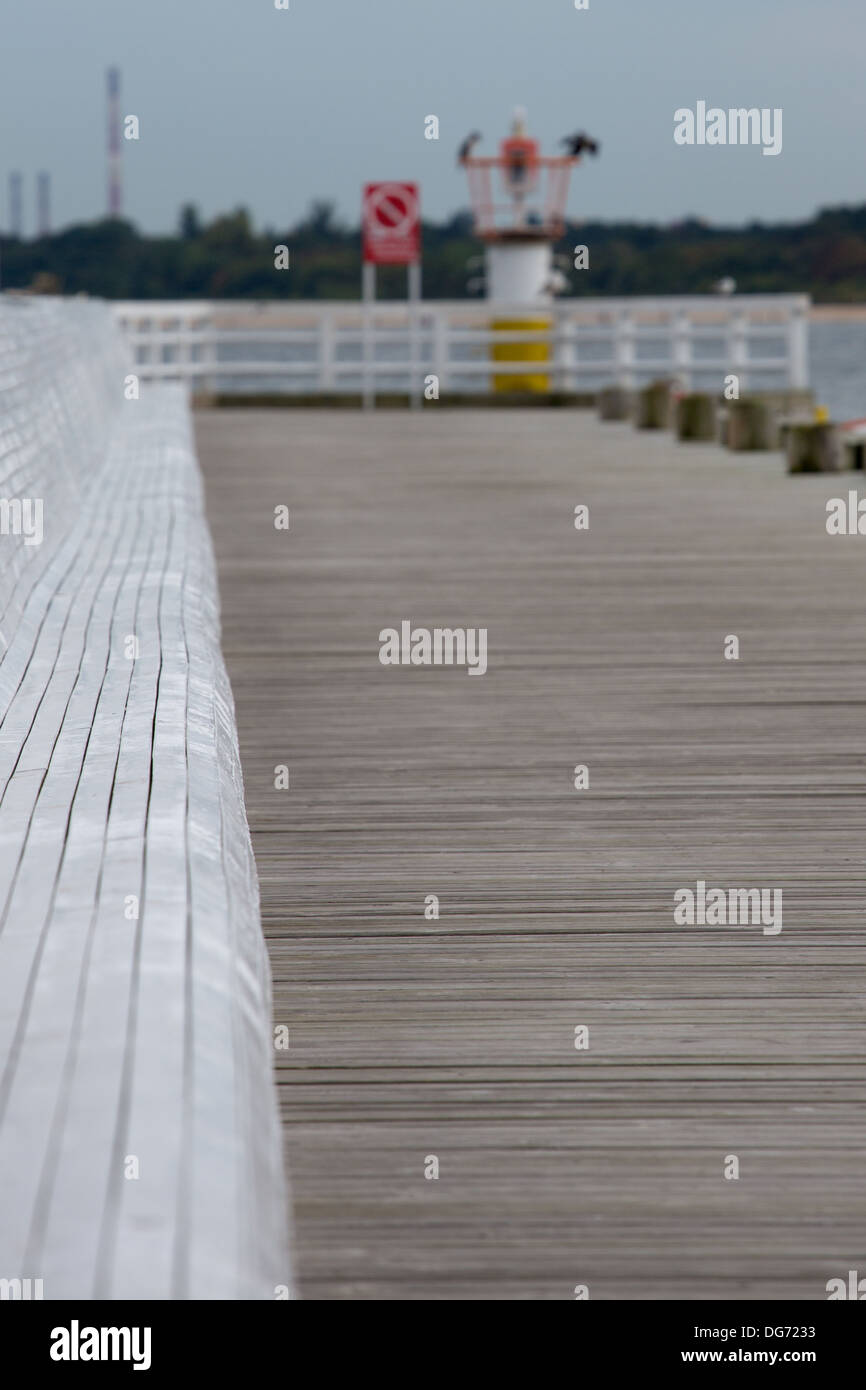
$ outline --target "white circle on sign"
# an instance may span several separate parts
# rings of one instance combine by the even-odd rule
[[[412,231],[417,221],[418,211],[418,200],[412,191],[399,184],[383,184],[369,194],[367,202],[367,212],[369,231],[373,236],[406,236]]]

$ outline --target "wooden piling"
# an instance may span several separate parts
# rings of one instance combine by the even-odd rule
[[[689,393],[680,397],[676,402],[675,415],[675,426],[677,438],[681,440],[693,440],[712,441],[716,439],[717,423],[717,403],[714,396],[704,393]]]
[[[599,419],[605,421],[623,421],[629,419],[632,409],[632,393],[625,387],[617,385],[602,388],[597,396]]]
[[[788,473],[840,472],[843,463],[842,452],[837,428],[831,423],[792,423],[786,429],[786,449]]]
[[[667,429],[671,422],[671,383],[667,380],[657,380],[649,384],[636,393],[634,408],[634,423],[638,429]]]
[[[732,452],[769,450],[779,447],[778,423],[772,405],[766,400],[756,397],[747,397],[728,403],[726,445]]]

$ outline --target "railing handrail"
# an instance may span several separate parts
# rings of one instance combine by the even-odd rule
[[[219,379],[229,391],[235,381],[271,376],[286,390],[298,385],[323,391],[356,391],[358,374],[380,389],[404,389],[408,377],[417,391],[417,372],[447,377],[449,389],[459,391],[461,378],[476,390],[477,378],[526,374],[547,376],[559,391],[612,382],[632,386],[647,373],[676,376],[687,388],[696,374],[738,372],[742,388],[749,376],[773,374],[795,389],[807,385],[809,295],[802,294],[762,295],[577,298],[533,305],[470,300],[363,303],[359,301],[248,300],[116,301],[112,308],[137,357],[142,379],[172,377],[208,389]],[[491,362],[490,348],[547,343],[549,357]],[[275,348],[280,345],[313,354],[296,358],[231,356],[244,347]],[[546,318],[550,327],[493,328],[492,321]],[[783,340],[784,352],[759,356],[749,353],[750,342]],[[692,348],[722,341],[722,351],[697,357]],[[586,348],[608,345],[610,356],[586,356]],[[646,351],[648,345],[664,340],[668,352]],[[386,356],[402,344],[401,359]]]
[[[420,312],[453,315],[501,315],[511,313],[525,314],[540,311],[561,315],[588,311],[637,314],[651,307],[656,311],[673,313],[688,310],[705,312],[711,310],[730,315],[735,312],[793,309],[806,313],[812,305],[810,295],[802,293],[763,294],[575,297],[528,305],[524,302],[491,302],[483,299],[423,300],[419,306]],[[112,309],[118,316],[171,314],[205,317],[220,313],[260,313],[283,312],[314,315],[362,314],[366,307],[362,300],[246,299],[181,299],[177,300],[116,300],[111,302]],[[378,314],[405,314],[409,306],[405,300],[379,300],[369,307]]]

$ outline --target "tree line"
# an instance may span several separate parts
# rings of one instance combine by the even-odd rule
[[[360,230],[340,225],[329,203],[315,203],[303,219],[290,229],[256,229],[243,207],[203,223],[193,205],[182,208],[175,235],[145,235],[126,220],[107,219],[71,226],[50,236],[29,240],[0,237],[0,282],[4,288],[134,299],[220,298],[357,299],[360,292]],[[710,293],[721,280],[733,279],[739,293],[809,292],[817,303],[866,302],[866,205],[825,209],[806,222],[774,224],[754,222],[742,227],[718,227],[692,217],[670,226],[634,223],[587,222],[569,225],[555,250],[573,296]],[[478,261],[481,245],[473,235],[471,214],[460,212],[440,223],[423,224],[423,291],[426,298],[462,298],[483,292]],[[404,271],[386,266],[378,271],[381,298],[399,298],[405,295]],[[289,269],[275,269],[275,247],[288,247]],[[575,257],[576,246],[586,246],[587,254]],[[575,260],[588,262],[585,269],[575,269]]]

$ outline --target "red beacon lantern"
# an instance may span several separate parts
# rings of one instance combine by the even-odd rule
[[[476,234],[487,243],[518,240],[555,241],[563,234],[571,168],[579,162],[579,154],[545,156],[541,154],[538,142],[527,135],[525,112],[519,107],[514,116],[511,134],[501,142],[498,156],[477,157],[471,152],[480,137],[471,135],[460,151],[459,162],[467,170]]]
[[[502,166],[503,181],[512,199],[521,203],[528,194],[534,190],[538,183],[540,161],[538,142],[523,135],[513,135],[501,142],[500,155]]]

